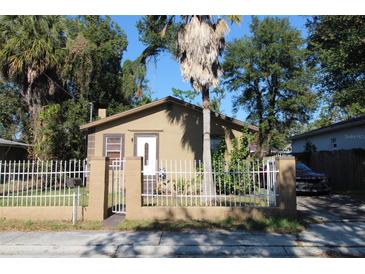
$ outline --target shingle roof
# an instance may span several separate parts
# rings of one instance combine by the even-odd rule
[[[0,146],[12,146],[17,147],[21,146],[22,147],[27,147],[31,145],[29,145],[24,143],[8,140],[0,138]]]
[[[90,128],[112,121],[119,119],[150,108],[168,103],[173,103],[178,104],[187,108],[192,109],[198,111],[202,111],[202,107],[189,103],[171,96],[166,97],[141,106],[132,109],[104,118],[85,124],[80,126],[80,129],[83,130]],[[259,130],[256,126],[244,123],[241,121],[212,111],[212,115],[225,121],[241,126],[245,125],[252,130],[257,131]]]
[[[290,138],[292,140],[296,140],[316,135],[319,135],[325,133],[342,129],[349,128],[365,124],[365,115],[363,115],[357,117],[342,121],[333,124],[320,128],[306,132],[301,134],[295,135]]]

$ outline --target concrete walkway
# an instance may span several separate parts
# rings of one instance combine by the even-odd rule
[[[6,232],[0,233],[0,257],[12,256],[23,257],[300,257],[323,256],[350,256],[365,257],[365,223],[349,223],[343,222],[335,227],[325,224],[315,224],[310,226],[308,230],[298,235],[291,235],[260,233],[236,232],[93,232],[89,231],[75,232]]]

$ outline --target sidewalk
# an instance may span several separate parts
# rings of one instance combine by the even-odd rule
[[[14,256],[21,257],[312,257],[345,256],[365,257],[365,222],[341,222],[331,222],[323,224],[313,224],[305,231],[297,235],[239,232],[163,232],[112,232],[108,231],[100,232],[85,231],[75,232],[6,232],[0,233],[0,257]]]

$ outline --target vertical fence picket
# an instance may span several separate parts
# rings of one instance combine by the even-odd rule
[[[5,180],[2,180],[3,163],[0,159],[0,189],[2,185],[5,185]],[[4,196],[1,203],[3,204],[4,200]]]
[[[121,183],[121,170],[122,166],[121,159],[118,159],[117,162],[118,171],[117,174],[117,197],[116,195],[117,201],[117,208],[120,213],[121,210],[121,190],[122,192]]]
[[[56,159],[54,167],[55,166],[53,174],[54,174],[53,179],[53,206],[57,205],[56,204],[57,191],[56,188],[58,180],[59,175],[58,168],[58,162]]]
[[[16,161],[13,161],[12,176],[12,192],[11,205],[14,206],[14,201],[15,185],[15,181],[16,165]]]
[[[196,173],[197,165],[196,160],[193,161],[194,177],[193,175],[194,181],[194,190],[195,196],[194,194],[195,198],[195,206],[199,205],[198,204],[197,197],[197,180]]]
[[[14,176],[14,181],[16,184],[15,205],[16,206],[18,206],[19,192],[19,188],[20,172],[20,162],[19,160],[17,164],[16,162],[16,176]]]
[[[216,164],[214,160],[213,162],[212,169],[212,173],[213,181],[212,185],[215,187],[213,195],[214,197],[214,206],[217,206],[216,201],[217,203],[216,187]],[[210,193],[212,193],[213,190],[212,189]]]
[[[35,178],[35,194],[36,192],[35,199],[35,206],[39,205],[38,204],[38,196],[37,198],[38,194],[38,172],[39,164],[39,160],[37,160],[36,163]]]
[[[188,186],[187,175],[187,171],[186,158],[184,161],[184,187],[183,185],[184,189],[184,193],[185,199],[184,206],[188,206],[188,190],[187,192]],[[184,197],[182,196],[181,198],[183,199]]]
[[[56,204],[54,205],[61,205],[61,195],[62,189],[61,189],[63,178],[64,180],[65,175],[63,171],[63,162],[61,159],[59,166],[59,171],[57,173],[59,177],[57,182],[58,183],[54,185],[56,186],[57,184],[57,189]],[[58,200],[57,198],[58,196]]]
[[[118,207],[119,213],[122,209],[122,190],[123,192],[122,183],[122,177],[121,179],[122,173],[121,171],[122,167],[122,161],[120,158],[118,161],[119,172],[118,170]]]
[[[54,160],[51,160],[51,170],[50,187],[50,195],[49,193],[50,199],[50,206],[52,206],[53,202],[54,198],[53,200],[53,194],[54,196],[53,192],[54,184],[54,177],[56,176],[54,172],[55,162]]]
[[[67,187],[67,180],[72,177],[71,176],[73,172],[71,168],[71,161],[72,163],[71,159],[68,163],[69,166],[67,171],[67,161],[64,161],[64,167],[65,173],[63,186],[62,187],[62,182],[60,185],[60,194],[63,187],[63,189],[63,206],[68,205],[72,205],[72,201],[71,196],[74,194],[70,192],[75,192],[76,190],[74,189],[71,191],[71,188]],[[67,204],[66,201],[66,194],[68,198]],[[76,200],[75,203],[77,203],[77,198],[75,195]],[[68,192],[68,195],[65,193]]]
[[[254,183],[254,207],[258,206],[257,205],[257,190],[259,189],[260,183],[260,164],[258,160],[256,161],[257,169],[257,178],[256,176],[257,180],[255,185]]]
[[[70,175],[71,178],[71,173],[73,178],[77,178],[80,179],[80,166],[76,160],[75,158],[72,162],[73,162],[73,169],[69,172],[71,172]],[[76,205],[79,206],[80,206],[80,185],[77,186],[76,195],[77,193],[76,200]],[[79,161],[80,163],[80,160]],[[72,167],[72,164],[71,165]]]
[[[85,201],[83,200],[87,197],[85,197],[87,194],[86,188],[88,175],[89,167],[88,169],[88,164],[87,160],[83,160],[83,166],[82,170],[83,170],[82,176],[83,184],[83,188],[82,203],[81,201],[82,206],[85,206]]]
[[[172,159],[156,162],[159,169],[154,175],[143,170],[144,188],[143,197],[145,206],[171,206],[178,207],[199,206],[214,207],[219,206],[242,207],[270,207],[275,206],[276,198],[276,176],[277,172],[274,160],[256,161],[239,161],[230,163],[221,161],[212,162],[212,171],[208,170],[202,161],[191,160]],[[73,191],[78,193],[76,200],[77,205],[85,205],[83,200],[86,195],[86,184],[88,169],[87,160],[78,160],[60,161],[56,160],[44,161],[0,161],[0,193],[2,198],[0,205],[5,206],[70,206]],[[112,204],[113,211],[125,212],[124,160],[120,159],[112,162],[111,166],[112,178]],[[69,178],[80,178],[83,184],[75,189],[68,188],[66,184]],[[209,176],[214,180],[211,184],[205,185]]]
[[[183,176],[181,164],[182,164],[181,160],[179,160],[179,176],[180,192],[180,206],[183,206],[183,185],[185,182],[183,180]]]
[[[0,161],[0,188],[2,189],[1,196],[2,198],[1,205],[4,206],[5,197],[5,193],[6,177],[6,161]]]
[[[164,185],[164,191],[166,196],[165,201],[165,206],[169,206],[169,200],[170,192],[169,185],[168,164],[166,159],[164,162],[163,168],[161,171],[161,177],[162,185]],[[161,159],[161,164],[163,164],[163,162]]]
[[[48,180],[49,162],[47,159],[46,163],[45,172],[45,187],[44,192],[45,206],[49,205],[49,201],[48,184]]]
[[[112,203],[112,211],[116,211],[116,199],[115,197],[117,189],[116,182],[116,178],[115,180],[117,170],[115,166],[115,161],[112,161],[111,164],[111,171],[112,169],[111,178],[111,185],[112,193],[111,197]]]
[[[40,206],[43,206],[43,184],[44,168],[43,170],[44,166],[44,161],[41,161],[41,169],[40,184]]]
[[[9,161],[8,164],[7,179],[7,196],[6,194],[7,198],[7,206],[9,206],[10,202],[10,193],[11,177],[11,161]]]
[[[24,195],[26,176],[26,163],[24,159],[22,162],[22,187],[21,202],[21,206],[23,206],[24,202]]]
[[[9,161],[8,164],[8,172],[6,174],[8,179],[7,180],[7,203],[6,201],[7,206],[9,206],[10,196],[10,184],[11,180],[10,176],[11,168],[11,161]]]
[[[178,196],[178,180],[177,167],[177,163],[175,159],[174,162],[174,166],[175,182],[175,198],[174,196],[175,200],[174,198],[175,202],[175,206],[177,206]]]
[[[25,202],[26,206],[28,206],[29,190],[29,183],[30,167],[30,163],[28,159],[27,163],[26,174],[26,197]]]
[[[238,192],[237,194],[238,198],[238,203],[240,208],[241,206],[241,179],[240,164],[240,160],[238,160],[236,164],[237,175],[238,181],[237,179],[238,183]]]
[[[190,206],[194,205],[193,204],[193,190],[192,175],[192,162],[193,161],[189,160],[189,180],[190,196]]]

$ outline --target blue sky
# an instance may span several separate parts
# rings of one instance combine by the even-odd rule
[[[152,93],[152,98],[155,99],[161,98],[172,94],[172,88],[177,88],[183,90],[188,90],[192,88],[188,82],[183,81],[180,71],[179,65],[174,58],[169,53],[159,55],[156,63],[152,61],[149,63],[147,73],[148,85]],[[123,54],[123,61],[127,59],[133,60],[139,56],[145,47],[138,39],[138,32],[135,26],[140,16],[112,16],[113,20],[120,25],[127,35],[128,41],[127,51]],[[226,38],[227,41],[231,41],[249,34],[249,26],[251,22],[251,16],[243,16],[243,21],[238,25],[234,24],[230,25],[230,31]],[[247,115],[243,110],[239,110],[237,113],[233,113],[232,108],[232,99],[233,93],[228,92],[223,100],[221,108],[225,114],[235,117],[244,121]],[[292,26],[301,31],[303,38],[305,38],[307,34],[305,27],[306,17],[302,16],[288,16],[289,19]],[[200,97],[193,102],[200,105]]]

